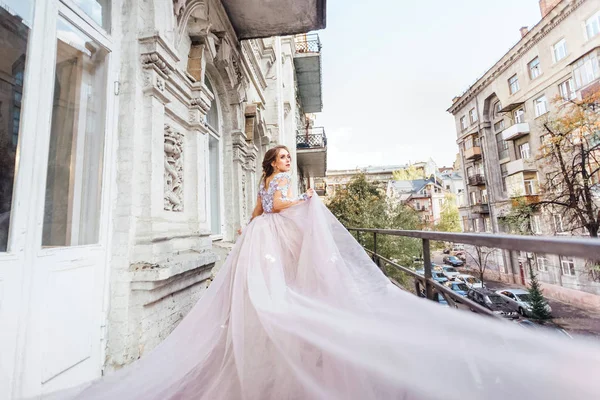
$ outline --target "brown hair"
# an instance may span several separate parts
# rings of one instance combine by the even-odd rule
[[[263,173],[262,176],[262,181],[266,182],[266,178],[272,175],[274,171],[274,167],[272,166],[272,162],[276,160],[280,150],[283,149],[289,153],[289,149],[283,145],[278,145],[268,150],[265,154],[262,164]]]

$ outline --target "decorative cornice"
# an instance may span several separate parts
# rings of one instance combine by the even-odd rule
[[[537,24],[529,33],[518,42],[491,68],[458,98],[447,111],[453,114],[458,110],[462,109],[466,104],[487,87],[501,74],[522,57],[528,51],[540,42],[544,37],[573,12],[588,0],[574,0],[567,4],[559,11],[557,7]]]

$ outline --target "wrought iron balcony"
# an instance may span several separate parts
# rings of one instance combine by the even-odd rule
[[[468,177],[468,181],[469,185],[474,186],[481,186],[486,184],[484,175],[480,174],[476,174]]]
[[[310,128],[297,131],[297,149],[310,149],[325,148],[327,145],[327,140],[324,129],[323,127],[318,127],[314,128]]]
[[[490,213],[489,209],[489,205],[486,203],[480,203],[472,206],[471,209],[472,212],[478,214],[488,214]]]
[[[318,34],[314,33],[315,34],[307,34],[299,35],[295,37],[295,50],[296,54],[317,53],[321,52],[321,45],[320,40]]]
[[[322,102],[321,44],[317,34],[305,34],[295,36],[295,49],[294,62],[298,91],[300,96],[302,107],[305,113],[312,113],[321,112],[323,107]]]

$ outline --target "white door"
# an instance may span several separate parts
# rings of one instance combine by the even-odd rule
[[[0,280],[12,280],[14,286],[2,296],[7,302],[6,312],[0,315],[0,322],[4,328],[4,316],[12,328],[1,345],[12,346],[14,355],[0,372],[0,384],[6,382],[6,388],[0,386],[0,397],[27,397],[65,387],[73,386],[100,377],[103,361],[103,333],[108,262],[110,207],[114,121],[116,68],[117,62],[110,34],[110,1],[96,0],[77,1],[39,0],[35,2],[35,13],[26,65],[28,69],[25,84],[23,123],[19,140],[20,158],[14,197],[21,200],[14,205],[15,225],[10,226],[10,245],[17,244],[10,260],[0,260]],[[28,117],[28,106],[34,116]]]

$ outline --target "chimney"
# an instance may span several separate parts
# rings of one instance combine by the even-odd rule
[[[541,10],[542,19],[546,17],[562,0],[540,0],[539,2],[540,12]]]
[[[528,32],[529,32],[528,27],[524,26],[526,27],[521,27],[520,30],[521,36],[522,38],[526,36]]]

